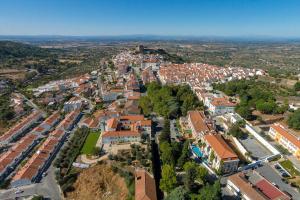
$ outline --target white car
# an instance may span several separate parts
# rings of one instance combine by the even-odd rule
[[[23,192],[22,190],[18,189],[15,191],[15,194],[19,194]]]

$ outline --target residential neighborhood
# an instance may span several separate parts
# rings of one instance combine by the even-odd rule
[[[141,200],[173,199],[179,190],[187,195],[196,196],[209,190],[215,190],[214,196],[224,199],[299,199],[297,180],[300,176],[299,143],[297,132],[280,123],[281,117],[273,119],[268,123],[261,123],[246,117],[239,110],[243,99],[237,95],[229,95],[224,87],[237,81],[250,81],[269,75],[262,69],[234,67],[223,67],[201,63],[193,63],[175,64],[164,61],[164,57],[158,54],[158,50],[139,45],[136,49],[125,50],[115,55],[109,60],[100,65],[99,69],[76,77],[53,81],[32,89],[31,112],[24,115],[0,137],[1,147],[0,161],[1,181],[6,182],[6,190],[0,190],[0,199],[7,199],[40,195],[50,199],[75,197],[81,195],[79,189],[89,184],[83,174],[100,167],[117,176],[116,180],[126,185],[128,197]],[[51,194],[52,190],[38,191],[44,184],[55,185],[53,190],[61,191],[57,194]],[[107,191],[97,194],[99,199],[111,194]],[[105,182],[108,188],[114,183]],[[101,178],[111,178],[100,173]]]

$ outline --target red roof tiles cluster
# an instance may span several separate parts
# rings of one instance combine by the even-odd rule
[[[255,75],[256,71],[255,69],[249,69],[237,67],[234,68],[230,67],[220,67],[212,65],[200,63],[187,63],[185,64],[167,64],[161,65],[159,72],[159,76],[164,82],[172,84],[189,83],[193,87],[199,87],[203,86],[207,82],[226,80],[224,79],[229,78],[237,79]]]
[[[38,136],[33,134],[29,134],[24,137],[18,142],[11,147],[8,151],[0,155],[0,172],[2,172],[7,167],[13,164],[16,159],[20,158],[20,157],[22,154],[24,152],[29,148],[38,137]]]
[[[7,132],[0,136],[0,142],[3,142],[9,140],[14,136],[18,135],[19,134],[30,126],[35,122],[41,118],[43,114],[41,111],[34,111],[34,112],[25,118],[20,121],[22,122],[19,122],[9,130]]]
[[[17,172],[13,178],[13,182],[14,181],[22,179],[26,179],[31,181],[38,173],[40,169],[44,166],[45,162],[49,159],[50,155],[54,150],[56,146],[59,142],[59,140],[55,138],[50,137],[46,139],[46,140],[39,148],[38,150],[21,169]]]

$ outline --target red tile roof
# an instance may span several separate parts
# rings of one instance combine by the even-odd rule
[[[232,159],[230,160],[238,159],[238,157],[234,152],[228,145],[225,141],[222,136],[218,134],[219,135],[205,135],[204,137],[205,139],[209,144],[214,151],[222,160],[225,159]]]
[[[266,180],[264,179],[256,183],[256,187],[270,199],[273,200],[279,200],[277,199],[284,200],[290,200],[291,198],[281,191],[276,187]]]
[[[246,195],[249,199],[254,200],[266,200],[266,198],[261,194],[253,188],[253,187],[245,178],[244,174],[240,173],[236,173],[236,174],[229,176],[228,179],[230,181],[241,191],[241,193]]]
[[[203,113],[201,113],[198,111],[189,111],[188,114],[191,120],[191,122],[194,127],[197,133],[198,132],[206,132],[210,130],[205,121],[205,117]]]
[[[103,138],[108,137],[122,137],[137,136],[137,137],[140,136],[140,133],[135,131],[107,131],[102,134],[102,138],[105,137]]]
[[[276,123],[270,126],[274,129],[274,130],[285,138],[292,143],[298,148],[300,149],[300,140],[298,140],[298,138],[286,129],[283,125]]]
[[[135,174],[135,200],[157,200],[156,187],[154,178],[145,170],[143,169],[136,169]]]

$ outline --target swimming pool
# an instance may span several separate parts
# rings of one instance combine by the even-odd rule
[[[197,155],[198,158],[202,158],[203,157],[203,153],[199,150],[201,149],[195,145],[191,145],[191,149],[194,154]]]

